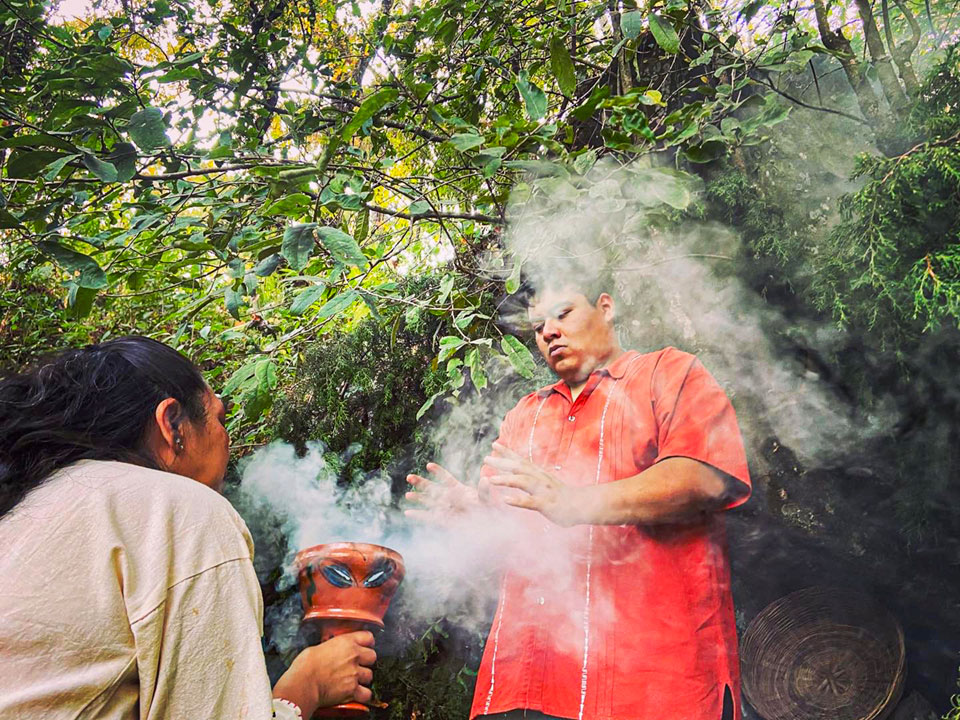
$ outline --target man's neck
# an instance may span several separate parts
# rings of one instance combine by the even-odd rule
[[[611,353],[603,360],[599,363],[581,380],[575,382],[565,381],[571,392],[571,397],[574,403],[588,382],[592,374],[597,371],[606,368],[623,355],[625,351],[617,345]]]

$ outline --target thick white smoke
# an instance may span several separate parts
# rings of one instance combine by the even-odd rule
[[[560,172],[518,185],[506,240],[508,269],[518,259],[533,286],[562,286],[564,277],[607,277],[616,301],[622,347],[648,353],[670,344],[697,354],[739,407],[741,423],[751,436],[775,436],[805,459],[821,460],[853,443],[866,429],[852,425],[849,415],[820,377],[793,358],[783,358],[770,341],[771,329],[787,324],[754,293],[745,288],[732,269],[744,256],[738,237],[728,229],[708,220],[675,224],[676,212],[693,201],[699,187],[686,175],[642,165],[619,168],[600,163],[584,176]],[[496,507],[435,525],[411,522],[393,502],[390,479],[374,467],[365,482],[346,488],[337,486],[337,462],[316,443],[299,459],[290,445],[274,444],[253,455],[244,466],[242,488],[248,508],[269,506],[281,519],[288,541],[287,574],[281,583],[291,584],[292,552],[315,544],[339,541],[373,542],[397,549],[406,559],[405,606],[430,620],[443,616],[483,632],[489,619],[489,600],[497,595],[500,558],[521,553],[531,578],[549,576],[558,593],[574,581],[565,538],[583,529],[556,533],[556,543],[543,543],[544,521],[533,513]],[[509,383],[496,383],[496,389],[460,401],[432,428],[442,455],[434,459],[467,483],[475,484],[492,437],[482,431],[494,427],[523,392],[504,390]],[[297,597],[273,611],[274,643],[283,650],[293,639],[301,612]],[[807,334],[826,347],[832,341],[829,329],[808,327]]]

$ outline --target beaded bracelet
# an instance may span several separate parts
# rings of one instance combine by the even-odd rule
[[[284,699],[273,698],[273,718],[276,720],[302,720],[302,712],[299,706],[292,702]]]

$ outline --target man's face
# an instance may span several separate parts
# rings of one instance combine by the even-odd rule
[[[617,344],[612,324],[614,312],[614,300],[607,294],[602,294],[594,305],[580,292],[574,289],[544,290],[535,298],[528,311],[528,317],[534,330],[538,347],[548,364],[561,379],[574,384],[581,383],[611,355]]]

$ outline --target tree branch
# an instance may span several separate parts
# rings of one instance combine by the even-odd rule
[[[471,220],[491,224],[500,225],[504,225],[506,221],[502,218],[483,214],[457,213],[431,212],[413,214],[412,216],[409,212],[393,210],[368,203],[364,203],[364,207],[373,212],[379,213],[410,220],[451,219],[456,219]]]
[[[767,77],[762,80],[771,90],[793,103],[804,108],[834,114],[854,121],[860,124],[871,126],[868,121],[860,117],[838,110],[821,106],[815,106],[807,103],[777,88]]]

